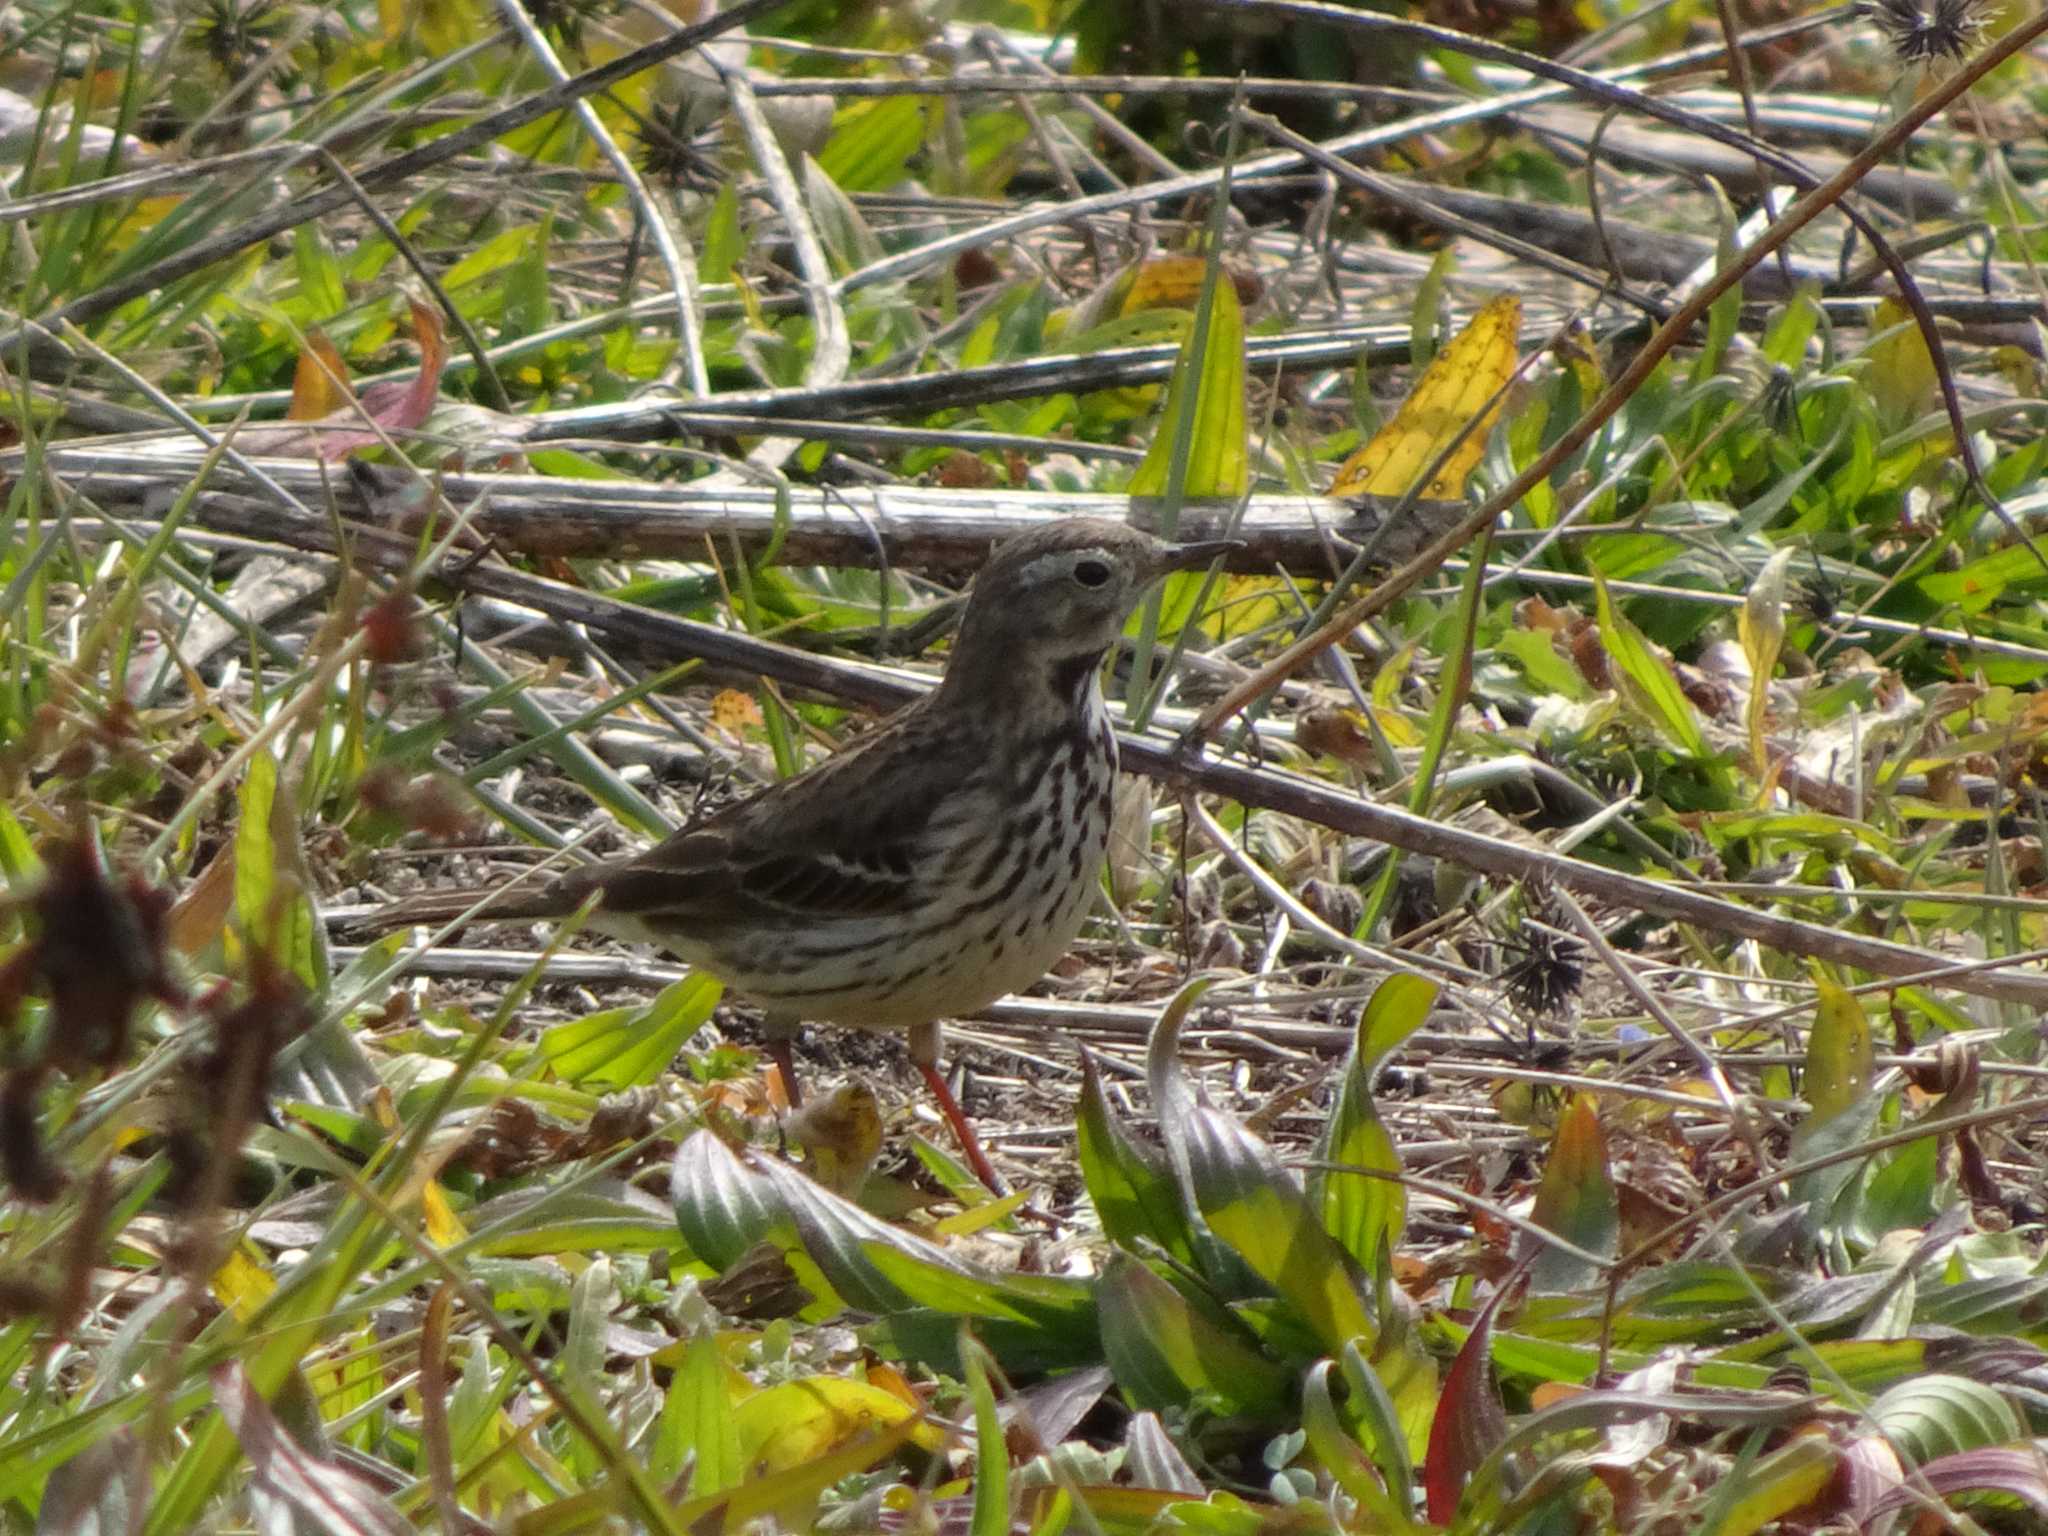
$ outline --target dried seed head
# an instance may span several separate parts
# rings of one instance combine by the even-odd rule
[[[1576,999],[1585,981],[1585,949],[1578,939],[1545,925],[1525,922],[1519,935],[1523,956],[1501,973],[1504,987],[1515,1007],[1526,1017],[1554,1017],[1565,1013]]]
[[[1902,65],[1960,64],[1980,44],[1990,21],[2003,9],[2003,0],[1858,0],[1857,11],[1877,27],[1895,59]]]
[[[1586,947],[1567,929],[1547,881],[1532,880],[1522,890],[1522,916],[1510,941],[1521,957],[1502,971],[1501,980],[1509,999],[1526,1019],[1561,1016],[1575,1003],[1586,978]]]

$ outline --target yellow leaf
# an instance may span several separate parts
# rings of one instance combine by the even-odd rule
[[[1250,576],[1225,576],[1210,604],[1211,626],[1218,642],[1242,637],[1294,617],[1299,611],[1290,600],[1290,583],[1277,578]],[[1195,586],[1200,586],[1198,571]]]
[[[1168,489],[1179,425],[1185,413],[1193,414],[1183,492],[1189,499],[1242,496],[1249,483],[1245,390],[1244,323],[1235,288],[1225,276],[1216,282],[1202,356],[1194,356],[1195,330],[1191,328],[1169,384],[1166,403],[1152,442],[1129,487],[1131,496],[1160,496]]]
[[[675,1512],[674,1527],[695,1532],[737,1532],[764,1514],[775,1513],[784,1529],[811,1529],[819,1495],[830,1485],[854,1473],[870,1469],[895,1453],[917,1425],[907,1420],[892,1429],[851,1441],[833,1452],[775,1474],[751,1476],[739,1487],[684,1503]]]
[[[438,1182],[431,1180],[424,1185],[422,1192],[422,1215],[426,1238],[438,1247],[449,1247],[462,1241],[468,1234],[464,1225],[454,1211]]]
[[[1552,343],[1551,354],[1571,372],[1578,383],[1581,403],[1586,404],[1598,398],[1606,387],[1606,377],[1598,343],[1592,333],[1590,325],[1581,318],[1576,320]]]
[[[1198,302],[1207,262],[1202,256],[1165,256],[1127,265],[1078,303],[1055,310],[1048,320],[1045,333],[1050,342],[1068,335],[1078,339],[1112,322],[1129,322],[1132,317],[1169,311],[1190,312]],[[1179,340],[1185,329],[1175,325],[1150,336],[1138,328],[1119,328],[1117,344],[1135,344],[1142,340]],[[1232,273],[1226,266],[1220,280],[1231,283],[1240,302],[1250,302],[1260,290],[1256,277]]]
[[[1019,1189],[1006,1196],[981,1202],[934,1223],[932,1230],[935,1236],[954,1238],[969,1236],[986,1229],[1007,1218],[1024,1204],[1030,1191]]]
[[[308,333],[296,366],[288,418],[297,421],[315,421],[329,416],[351,403],[354,397],[349,383],[346,365],[331,340],[318,330]]]
[[[714,696],[711,705],[713,723],[720,729],[734,735],[742,734],[749,729],[762,727],[764,718],[758,702],[749,694],[733,689],[724,689]]]
[[[1426,499],[1458,499],[1466,480],[1484,453],[1487,437],[1499,413],[1499,406],[1486,407],[1511,376],[1516,365],[1521,303],[1514,295],[1502,295],[1489,302],[1432,361],[1393,419],[1343,465],[1329,493],[1334,496],[1365,494],[1403,496],[1469,422],[1486,412],[1421,493]]]
[[[1932,405],[1937,387],[1934,365],[1926,341],[1906,304],[1895,298],[1886,298],[1878,304],[1875,320],[1876,338],[1866,350],[1872,364],[1868,379],[1881,419],[1892,429],[1907,425]]]
[[[248,1322],[277,1288],[274,1276],[251,1258],[242,1248],[233,1249],[213,1276],[212,1288],[217,1299],[241,1321]]]
[[[1855,995],[1825,977],[1816,977],[1817,1000],[1802,1085],[1804,1096],[1811,1107],[1807,1128],[1818,1128],[1850,1108],[1868,1093],[1874,1070],[1874,1049],[1869,1019]]]
[[[380,0],[379,10],[381,37],[387,44],[408,35],[430,56],[452,53],[478,39],[483,31],[472,0]]]
[[[1141,311],[1164,308],[1192,308],[1198,300],[1206,264],[1200,256],[1175,256],[1157,258],[1144,262],[1129,278],[1117,313],[1127,316]]]
[[[1719,1509],[1720,1519],[1702,1531],[1702,1536],[1747,1536],[1816,1499],[1832,1480],[1842,1453],[1823,1436],[1801,1433],[1773,1452],[1756,1460],[1744,1473],[1737,1498]]]
[[[781,1125],[786,1138],[806,1151],[806,1172],[822,1186],[851,1197],[865,1181],[883,1146],[883,1123],[878,1099],[871,1087],[859,1079],[851,1079],[822,1094],[813,1094],[801,1108],[786,1114]]]
[[[918,1417],[918,1413],[890,1391],[870,1383],[821,1375],[777,1384],[746,1398],[732,1410],[742,1462],[747,1479],[767,1478],[808,1464],[879,1430],[892,1429]],[[925,1423],[912,1432],[912,1438],[931,1451],[943,1445],[943,1434],[934,1426]]]
[[[2022,347],[2008,345],[1994,348],[1990,360],[2014,393],[2027,398],[2038,399],[2048,394],[2048,376],[2040,362]]]

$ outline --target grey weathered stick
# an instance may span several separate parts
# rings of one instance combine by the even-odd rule
[[[471,525],[504,549],[534,556],[702,559],[707,536],[754,555],[777,536],[776,492],[766,487],[590,481],[544,476],[450,474],[435,482],[453,503],[476,509]],[[792,487],[778,555],[785,564],[869,564],[879,543],[893,565],[957,566],[982,559],[994,543],[1051,518],[1073,515],[1126,516],[1133,510],[1126,497],[1087,493],[998,491],[913,487]],[[1268,574],[1277,565],[1304,579],[1331,572],[1331,550],[1370,536],[1397,497],[1330,498],[1261,494],[1248,501],[1232,570]],[[42,449],[43,465],[100,505],[133,515],[154,516],[180,492],[198,463],[195,456],[67,442]],[[1989,635],[1865,614],[1856,621],[1863,630],[1953,647],[1963,653],[2048,665],[2048,651]],[[261,458],[266,474],[304,497],[330,497],[346,517],[369,511],[352,480],[323,485],[320,465]],[[191,523],[266,539],[269,524],[249,520],[244,498],[202,491]],[[1738,609],[1743,597],[1618,579],[1607,584],[1618,595]],[[1512,579],[1541,589],[1590,594],[1593,580],[1581,573],[1528,569]],[[1184,509],[1180,526],[1191,537],[1222,536],[1229,509],[1203,504]],[[1424,537],[1462,515],[1462,504],[1422,503],[1402,530]],[[0,451],[0,479],[22,472],[26,460],[19,449]],[[1496,541],[1527,537],[1508,529]]]

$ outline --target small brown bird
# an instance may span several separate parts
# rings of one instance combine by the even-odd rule
[[[841,753],[681,831],[630,861],[578,869],[533,892],[509,891],[476,914],[489,920],[567,917],[595,897],[590,926],[613,937],[654,944],[711,973],[765,1009],[774,1057],[797,1103],[791,1044],[804,1021],[909,1032],[910,1051],[982,1182],[1002,1187],[938,1068],[943,1020],[1035,983],[1071,944],[1092,902],[1108,845],[1118,748],[1097,680],[1101,663],[1148,584],[1168,572],[1209,564],[1231,543],[1169,544],[1113,521],[1071,517],[1003,543],[974,583],[944,679],[935,690]],[[383,923],[449,920],[477,904],[473,892],[411,898],[385,910]]]

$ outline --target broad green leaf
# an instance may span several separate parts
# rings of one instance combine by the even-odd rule
[[[672,1250],[676,1245],[675,1221],[658,1196],[621,1180],[609,1179],[563,1191],[543,1186],[518,1188],[470,1209],[464,1218],[474,1235],[467,1252],[505,1257]]]
[[[1077,1123],[1077,1155],[1087,1191],[1108,1239],[1128,1249],[1143,1241],[1154,1242],[1183,1264],[1195,1264],[1195,1247],[1180,1189],[1155,1156],[1128,1138],[1110,1111],[1095,1057],[1083,1048],[1084,1081]]]
[[[801,176],[804,198],[834,270],[842,275],[880,260],[884,251],[870,226],[843,189],[809,156],[803,157]]]
[[[240,794],[235,849],[235,905],[242,932],[250,948],[265,953],[310,991],[320,991],[327,979],[325,930],[315,917],[308,897],[304,856],[298,840],[298,821],[288,790],[281,784],[277,760],[266,751],[251,758]]]
[[[652,1471],[665,1483],[671,1483],[687,1465],[692,1469],[690,1492],[699,1497],[713,1496],[738,1486],[743,1476],[739,1436],[733,1411],[734,1387],[746,1390],[743,1379],[737,1383],[727,1369],[715,1334],[707,1330],[694,1334],[685,1349],[681,1365],[675,1371],[655,1428]]]
[[[1540,693],[1558,694],[1569,700],[1577,701],[1590,698],[1591,691],[1582,674],[1558,653],[1548,632],[1514,628],[1499,636],[1494,644],[1495,650],[1510,657],[1525,673],[1532,688]]]
[[[761,1156],[748,1165],[708,1131],[698,1131],[678,1151],[672,1185],[679,1226],[698,1255],[722,1270],[735,1262],[756,1242],[767,1240],[783,1247],[793,1266],[801,1258],[816,1268],[821,1302],[838,1297],[862,1311],[882,1315],[901,1309],[928,1308],[954,1316],[1004,1321],[1046,1331],[1048,1347],[1068,1359],[1080,1342],[1094,1342],[1093,1298],[1087,1281],[1078,1277],[999,1272],[973,1262],[875,1216],[815,1183],[781,1161]]]
[[[1322,1228],[1301,1186],[1266,1145],[1229,1117],[1205,1107],[1198,1107],[1166,1133],[1181,1136],[1189,1152],[1192,1195],[1208,1228],[1297,1309],[1326,1348],[1334,1353],[1353,1337],[1375,1338],[1376,1328],[1363,1298],[1365,1285],[1349,1256]]]
[[[990,1363],[986,1351],[964,1335],[960,1349],[967,1366],[966,1385],[974,1413],[976,1458],[970,1536],[1009,1536],[1013,1515],[1010,1487],[1009,1451],[990,1379]]]
[[[1844,817],[1813,811],[1763,809],[1720,813],[1703,813],[1700,826],[1711,833],[1717,843],[1735,839],[1774,838],[1822,847],[1854,841],[1888,853],[1896,844],[1882,829]]]
[[[1036,1275],[956,1267],[965,1261],[942,1264],[901,1244],[871,1240],[862,1245],[862,1254],[877,1273],[900,1290],[911,1303],[967,1319],[994,1318],[1029,1324],[1055,1324],[1065,1319],[1078,1334],[1092,1323],[1093,1293],[1087,1281],[1079,1277]]]
[[[1395,1145],[1378,1117],[1369,1091],[1372,1080],[1387,1056],[1425,1022],[1440,990],[1437,983],[1405,972],[1388,978],[1378,986],[1359,1018],[1353,1050],[1316,1156],[1320,1167],[1310,1176],[1310,1193],[1320,1207],[1324,1227],[1368,1273],[1399,1243],[1406,1226],[1406,1192],[1398,1177],[1402,1166]],[[1348,1173],[1344,1166],[1372,1170],[1365,1173]]]
[[[1580,1092],[1561,1116],[1531,1214],[1536,1226],[1567,1240],[1580,1250],[1606,1259],[1617,1255],[1619,1239],[1619,1199],[1608,1170],[1605,1142],[1592,1094]],[[1569,1251],[1531,1238],[1537,1245],[1530,1272],[1531,1292],[1573,1293],[1597,1286],[1604,1277],[1601,1268]]]
[[[1409,1515],[1390,1495],[1374,1462],[1350,1436],[1335,1406],[1328,1383],[1333,1363],[1324,1359],[1311,1368],[1304,1386],[1302,1424],[1310,1451],[1335,1482],[1358,1505],[1367,1529],[1390,1536],[1402,1536],[1417,1529]]]
[[[527,248],[511,266],[501,284],[503,299],[502,328],[507,339],[532,335],[544,330],[552,323],[551,258],[554,218],[551,212],[542,217]]]
[[[335,257],[318,221],[308,221],[293,232],[293,247],[302,304],[301,325],[318,325],[339,316],[349,305],[347,289]]]
[[[739,221],[738,178],[723,178],[713,200],[701,241],[702,248],[699,258],[699,281],[705,285],[722,284],[728,281],[735,265],[745,250],[745,238]]]
[[[1760,352],[1770,362],[1786,368],[1801,364],[1806,355],[1807,345],[1817,330],[1821,311],[1818,301],[1818,285],[1803,282],[1790,301],[1771,321],[1762,340]]]
[[[2012,1402],[1995,1387],[1970,1377],[1945,1373],[1932,1373],[1896,1383],[1869,1406],[1871,1424],[1890,1439],[1909,1467],[1966,1451],[2016,1442],[2027,1432]]]
[[[1206,1311],[1132,1255],[1113,1253],[1095,1287],[1102,1349],[1125,1396],[1136,1406],[1167,1411],[1194,1406],[1219,1414],[1270,1411],[1290,1400],[1293,1387],[1292,1374],[1270,1359],[1227,1313]]]
[[[1944,1174],[1942,1138],[1929,1135],[1883,1155],[1869,1173],[1856,1213],[1861,1229],[1853,1235],[1860,1245],[1874,1246],[1889,1232],[1928,1226],[1940,1216],[1953,1194],[1953,1186]],[[1881,1336],[1905,1336],[1911,1328],[1901,1327]],[[1909,1308],[1904,1317],[1909,1323],[1916,1311]],[[1872,1328],[1864,1330],[1874,1337],[1880,1335]],[[1939,1105],[1929,1116],[1940,1117]]]
[[[678,1225],[693,1257],[722,1272],[740,1260],[755,1244],[781,1230],[794,1233],[772,1187],[709,1129],[692,1132],[676,1153],[671,1176],[671,1191]]]
[[[1386,1059],[1424,1025],[1441,991],[1440,984],[1414,973],[1403,972],[1387,977],[1374,991],[1360,1017],[1355,1047],[1357,1055],[1354,1065],[1369,1075],[1376,1072]]]
[[[2045,579],[2042,563],[2045,542],[2038,539],[2025,544],[2011,545],[1976,559],[1953,571],[1935,571],[1918,578],[1915,584],[1921,593],[1936,604],[1955,605],[1970,613],[1982,611],[2003,596],[2010,587],[2038,588]]]
[[[40,878],[43,871],[42,861],[21,822],[10,808],[0,804],[0,871],[17,890]]]
[[[511,266],[523,257],[537,236],[536,225],[522,224],[504,230],[471,251],[445,273],[442,280],[445,288],[452,292]]]
[[[1018,1323],[992,1317],[974,1318],[974,1335],[1011,1374],[1036,1378],[1103,1364],[1102,1348],[1095,1334],[1091,1312],[1083,1344],[1037,1322]],[[884,1359],[914,1362],[956,1379],[964,1373],[965,1365],[959,1356],[960,1316],[924,1307],[905,1307],[881,1316],[857,1330],[863,1344]]]
[[[1789,1187],[1792,1203],[1806,1207],[1803,1229],[1809,1237],[1837,1240],[1847,1227],[1859,1226],[1854,1211],[1855,1196],[1869,1167],[1869,1160],[1845,1156],[1870,1138],[1884,1106],[1884,1095],[1868,1094],[1848,1102],[1826,1121],[1804,1120],[1794,1130],[1791,1149],[1794,1162],[1834,1157],[1838,1160],[1794,1176]]]
[[[710,1017],[723,991],[722,984],[707,972],[694,971],[668,986],[646,1005],[606,1010],[550,1027],[538,1041],[539,1054],[565,1082],[614,1089],[653,1084],[670,1067],[686,1043]]]
[[[1613,662],[1624,694],[1686,753],[1699,760],[1711,757],[1695,708],[1684,694],[1669,666],[1655,653],[1646,637],[1616,607],[1604,578],[1595,571],[1598,625],[1601,639]]]
[[[893,188],[904,178],[910,158],[921,148],[925,136],[927,111],[937,104],[930,98],[900,96],[853,103],[838,110],[829,137],[819,151],[816,164],[845,193],[882,192]]]
[[[1322,1228],[1302,1186],[1265,1144],[1229,1117],[1197,1103],[1181,1069],[1177,1052],[1180,1026],[1202,985],[1184,986],[1157,1020],[1148,1050],[1148,1076],[1161,1130],[1188,1198],[1211,1233],[1281,1297],[1328,1353],[1339,1353],[1353,1340],[1366,1340],[1366,1352],[1410,1436],[1419,1445],[1436,1392],[1434,1365],[1407,1331],[1382,1332],[1366,1304],[1367,1283],[1348,1253]]]

